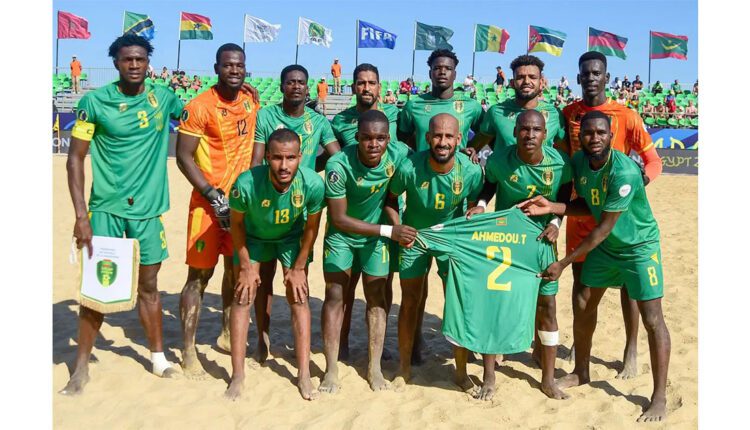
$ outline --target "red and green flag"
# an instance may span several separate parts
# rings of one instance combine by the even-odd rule
[[[675,35],[667,33],[650,31],[650,59],[654,59],[675,58],[681,60],[687,60],[687,46],[688,40],[687,36],[681,35]]]
[[[474,52],[482,52],[484,51],[504,53],[507,41],[510,37],[509,33],[504,29],[489,25],[477,24],[475,32],[475,43]]]
[[[180,40],[191,40],[195,39],[210,40],[214,39],[210,28],[212,28],[210,18],[193,13],[181,12],[180,35]]]
[[[628,39],[624,37],[608,32],[589,27],[588,42],[589,50],[599,52],[607,56],[615,56],[624,60],[626,57],[625,49]]]

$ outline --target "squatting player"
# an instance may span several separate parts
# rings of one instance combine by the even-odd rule
[[[224,257],[224,274],[221,291],[223,310],[222,333],[216,341],[220,348],[229,351],[229,309],[232,303],[234,284],[232,257],[233,253],[231,235],[229,231],[230,214],[228,198],[224,193],[229,191],[236,178],[250,166],[258,105],[251,95],[241,91],[245,74],[245,54],[240,46],[229,42],[217,50],[214,68],[218,76],[218,83],[189,102],[182,113],[176,147],[177,165],[194,188],[191,197],[188,217],[186,262],[189,267],[187,280],[181,294],[180,309],[184,343],[182,367],[187,377],[198,377],[206,375],[197,358],[195,337],[204,293],[221,253]]]
[[[326,167],[326,198],[328,206],[328,222],[324,245],[323,267],[326,284],[325,298],[322,311],[322,324],[326,370],[325,378],[318,389],[325,392],[336,392],[339,387],[337,360],[343,313],[344,290],[350,286],[352,267],[361,268],[366,301],[367,315],[369,362],[367,376],[370,387],[375,391],[389,389],[388,383],[383,377],[380,364],[385,334],[386,318],[386,283],[389,272],[390,252],[390,239],[406,245],[416,237],[416,229],[407,226],[379,224],[389,185],[396,168],[406,157],[407,153],[403,146],[389,144],[390,139],[388,118],[381,112],[374,109],[360,115],[356,137],[358,142],[357,146],[347,146],[328,161]],[[395,219],[390,224],[399,224]]]
[[[291,309],[298,373],[298,390],[305,400],[315,399],[318,393],[312,386],[309,369],[311,320],[308,298],[307,267],[317,235],[322,210],[324,206],[324,182],[315,171],[300,165],[302,157],[299,135],[288,129],[280,129],[273,132],[267,140],[265,155],[266,163],[243,173],[237,179],[230,194],[232,237],[236,251],[238,278],[231,310],[231,350],[233,375],[225,397],[234,400],[240,396],[244,386],[245,368],[244,368],[250,304],[259,285],[271,291],[277,259],[282,264],[287,301]]]
[[[572,157],[580,147],[579,138],[580,123],[582,116],[591,111],[601,111],[610,118],[613,148],[627,155],[633,154],[641,157],[644,165],[643,179],[645,186],[655,179],[662,171],[662,162],[656,150],[641,118],[637,112],[608,99],[605,93],[609,77],[607,70],[607,59],[603,54],[596,52],[586,52],[579,59],[579,72],[577,79],[582,88],[582,100],[567,106],[563,110],[566,120],[568,138],[560,148]],[[627,288],[620,291],[626,335],[626,344],[623,356],[623,369],[617,377],[625,379],[636,376],[637,372],[636,366],[638,321],[639,312],[635,301],[629,298]],[[572,216],[568,218],[566,233],[566,254],[570,254],[593,229],[596,224],[591,216]],[[573,298],[582,286],[580,281],[581,277],[581,268],[586,257],[585,253],[578,255],[577,260],[573,262]]]
[[[173,377],[177,372],[164,357],[162,339],[162,308],[157,285],[157,274],[163,261],[168,257],[166,238],[161,215],[169,209],[167,166],[169,119],[178,119],[183,105],[167,88],[144,83],[153,47],[146,39],[135,35],[122,35],[109,46],[109,55],[119,73],[119,80],[88,93],[80,101],[67,162],[68,182],[76,218],[74,233],[78,248],[88,247],[87,259],[93,255],[91,240],[93,235],[134,238],[140,242],[140,263],[138,279],[138,312],[145,331],[151,353],[152,372],[159,377]],[[78,348],[74,373],[60,393],[67,395],[80,394],[89,380],[88,363],[95,339],[103,321],[103,314],[80,306]],[[87,212],[84,194],[84,160],[90,147],[93,181]]]
[[[560,379],[560,389],[590,383],[589,366],[593,334],[596,326],[598,305],[607,287],[623,286],[637,303],[648,337],[654,388],[650,405],[637,421],[660,421],[666,418],[666,388],[670,349],[670,337],[662,314],[661,300],[664,291],[658,226],[649,205],[640,167],[623,152],[611,150],[612,135],[609,117],[602,111],[590,111],[581,118],[579,138],[582,150],[572,158],[577,199],[571,202],[553,203],[538,195],[520,205],[526,214],[534,216],[551,213],[560,216],[567,214],[592,214],[598,223],[574,251],[563,259],[552,264],[540,274],[544,279],[557,280],[564,268],[574,262],[578,256],[588,253],[581,275],[582,288],[576,291],[573,302],[574,321],[575,367],[572,373]]]

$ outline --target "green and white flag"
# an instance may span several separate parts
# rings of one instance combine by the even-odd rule
[[[262,19],[248,15],[245,15],[244,36],[244,42],[271,42],[277,39],[281,26],[278,24],[272,24]]]
[[[448,41],[452,36],[454,31],[446,27],[436,26],[416,22],[415,39],[414,50],[427,50],[444,49],[453,50],[453,46]]]
[[[329,48],[332,41],[333,41],[331,29],[325,27],[318,23],[306,18],[299,17],[298,38],[297,45],[308,44],[322,45]]]

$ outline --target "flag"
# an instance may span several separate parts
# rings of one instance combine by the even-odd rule
[[[687,46],[688,40],[687,36],[658,32],[650,31],[650,47],[651,45],[650,59],[654,59],[675,58],[681,60],[687,60]]]
[[[417,22],[417,27],[415,37],[415,50],[427,50],[444,49],[453,50],[453,46],[447,42],[454,33],[451,29],[445,27],[428,25]]]
[[[90,34],[88,30],[88,23],[86,19],[68,12],[58,11],[58,30],[57,39],[90,39]]]
[[[564,42],[566,38],[566,34],[562,32],[548,29],[543,27],[535,26],[529,26],[529,37],[528,52],[546,52],[555,56],[561,56]]]
[[[124,11],[123,30],[123,34],[133,34],[141,36],[148,40],[153,40],[155,29],[153,21],[147,15]]]
[[[331,29],[325,27],[318,23],[306,18],[300,17],[298,27],[298,38],[297,45],[308,44],[322,45],[329,48],[332,41],[333,41]]]
[[[248,15],[245,15],[244,30],[244,42],[271,42],[277,39],[281,26],[278,24],[272,24],[262,19]]]
[[[180,40],[189,40],[194,39],[211,40],[213,39],[213,35],[211,31],[212,26],[211,25],[210,18],[200,15],[191,13],[181,12],[180,35]]]
[[[60,117],[59,113],[57,114],[56,115],[55,120],[53,126],[53,131],[57,131],[59,135],[60,127]]]
[[[372,24],[363,21],[359,21],[358,34],[358,48],[383,48],[394,49],[397,35]]]
[[[474,51],[479,52],[486,51],[504,53],[506,44],[511,35],[504,29],[489,25],[477,24],[475,32],[475,44]]]
[[[615,56],[624,60],[626,57],[625,49],[628,39],[609,32],[599,30],[589,27],[588,43],[590,51],[596,51],[608,56]]]

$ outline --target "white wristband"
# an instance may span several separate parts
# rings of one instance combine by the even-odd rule
[[[552,224],[556,226],[559,230],[561,224],[561,220],[559,217],[555,216],[554,216],[550,222],[550,224]]]
[[[382,236],[390,239],[392,235],[393,226],[389,225],[380,225],[380,236]]]
[[[477,206],[486,209],[487,205],[487,202],[484,200],[480,200],[477,202]]]

